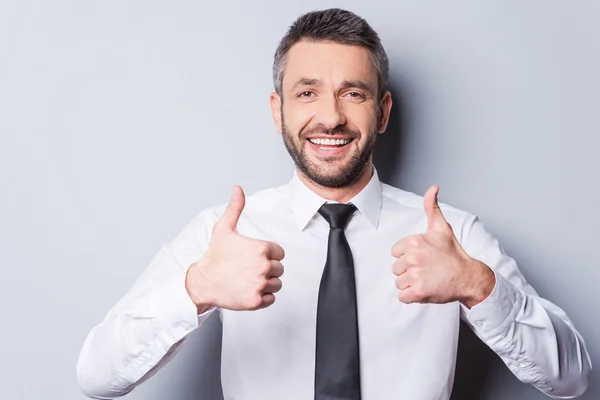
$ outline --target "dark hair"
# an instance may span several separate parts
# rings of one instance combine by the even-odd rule
[[[370,50],[375,68],[377,72],[379,97],[383,96],[387,88],[389,69],[388,58],[377,33],[371,27],[366,20],[349,11],[337,8],[323,10],[309,12],[299,17],[289,28],[286,34],[281,40],[275,53],[273,67],[273,78],[275,90],[282,97],[282,85],[287,53],[292,46],[301,40],[320,41],[331,41],[342,44],[363,46]]]

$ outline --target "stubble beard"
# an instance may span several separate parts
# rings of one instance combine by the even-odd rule
[[[282,136],[285,147],[298,168],[308,179],[321,186],[333,188],[341,188],[350,186],[357,181],[363,174],[367,168],[372,154],[375,147],[378,135],[378,126],[370,132],[368,134],[366,142],[363,148],[359,150],[354,150],[349,159],[335,171],[327,173],[325,170],[330,170],[312,162],[307,155],[305,150],[306,146],[306,137],[311,134],[318,133],[326,135],[343,134],[354,139],[349,145],[353,145],[354,140],[358,140],[362,137],[360,132],[351,130],[343,126],[338,127],[332,130],[317,127],[309,130],[301,130],[298,136],[298,141],[294,140],[294,136],[285,122],[282,109]],[[322,163],[331,163],[335,162],[336,158],[322,158]]]

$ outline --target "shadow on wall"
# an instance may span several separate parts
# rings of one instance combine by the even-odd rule
[[[389,81],[389,89],[392,95],[393,104],[387,128],[385,133],[378,136],[377,143],[373,155],[373,162],[377,169],[378,174],[381,181],[397,186],[399,179],[399,173],[403,168],[402,162],[406,159],[405,154],[405,146],[403,145],[406,141],[408,112],[406,99],[402,96],[404,92],[401,88],[399,84]]]
[[[498,356],[479,339],[465,323],[461,322],[456,370],[451,400],[476,400],[484,398],[484,390],[491,372],[506,368]],[[381,180],[397,187],[404,188],[400,172],[407,166],[405,162],[409,150],[405,144],[410,130],[410,117],[407,99],[401,84],[394,82],[390,82],[390,89],[393,99],[393,105],[389,123],[385,134],[379,136],[373,159]]]

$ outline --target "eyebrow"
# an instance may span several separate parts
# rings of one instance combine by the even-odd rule
[[[371,94],[373,92],[370,86],[366,83],[362,81],[352,80],[344,80],[342,83],[341,88],[344,89],[355,88],[360,89],[367,92]]]
[[[295,82],[291,89],[292,91],[296,89],[297,87],[302,86],[319,86],[322,82],[318,79],[314,79],[308,78],[302,77],[304,78],[301,78]]]
[[[371,95],[373,92],[371,86],[366,83],[362,81],[356,80],[344,80],[341,85],[341,89],[357,88],[367,92]],[[321,86],[321,80],[312,78],[307,78],[303,77],[296,81],[290,90],[294,90],[300,86]]]

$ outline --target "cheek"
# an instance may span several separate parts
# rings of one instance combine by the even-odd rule
[[[283,110],[284,120],[286,125],[292,132],[297,133],[307,126],[314,117],[316,115],[316,111],[311,107],[306,107],[306,105],[290,105],[284,104]]]
[[[354,105],[354,107],[348,107],[346,115],[347,119],[347,124],[356,127],[360,131],[364,139],[376,128],[377,124],[377,115],[376,111],[371,107],[365,107],[361,105]]]

